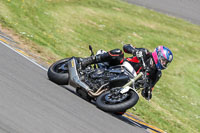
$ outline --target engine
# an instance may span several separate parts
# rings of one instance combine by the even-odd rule
[[[122,86],[129,81],[129,78],[120,67],[120,69],[110,69],[100,68],[98,69],[94,69],[89,71],[85,73],[84,77],[84,81],[89,87],[95,91],[101,87],[103,85],[107,83],[109,83],[109,88],[115,87]]]

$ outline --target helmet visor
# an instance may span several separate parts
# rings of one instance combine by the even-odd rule
[[[160,61],[161,64],[163,68],[167,68],[167,67],[170,63],[168,60],[161,56]]]

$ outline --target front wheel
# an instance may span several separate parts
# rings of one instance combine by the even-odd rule
[[[98,97],[96,101],[96,103],[97,107],[104,111],[109,112],[115,113],[118,112],[123,112],[132,107],[136,104],[139,98],[138,94],[135,92],[131,90],[129,92],[122,94],[120,92],[121,88],[119,87],[115,88],[114,88],[109,91],[105,92]]]
[[[50,80],[59,85],[67,85],[68,83],[69,78],[68,69],[68,62],[70,58],[67,58],[60,60],[52,64],[49,68],[47,73],[49,80]]]

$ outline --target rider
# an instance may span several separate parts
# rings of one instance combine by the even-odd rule
[[[146,64],[147,78],[147,83],[145,84],[141,94],[145,99],[150,100],[152,97],[152,91],[154,86],[160,78],[162,73],[161,70],[162,70],[166,69],[168,65],[172,62],[173,58],[173,54],[172,54],[171,50],[164,46],[159,46],[153,51],[155,52],[149,52],[147,49],[143,48],[136,48],[131,45],[131,44],[127,44],[123,46],[123,49],[125,53],[132,54],[133,56],[128,58],[124,58],[124,53],[119,49],[115,49],[105,53],[94,56],[92,56],[87,58],[83,58],[81,62],[82,67],[85,67],[91,64],[104,62],[108,62],[110,66],[117,65],[118,65],[124,62],[124,61],[128,61],[134,68],[137,73],[138,73],[142,70],[142,66],[138,58],[142,56],[143,56],[145,64]],[[150,89],[150,96],[148,96],[148,92]]]

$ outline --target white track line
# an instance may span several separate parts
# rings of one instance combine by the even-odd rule
[[[29,58],[21,53],[17,51],[13,48],[4,42],[0,40],[0,43],[9,48],[15,52],[22,56],[28,60],[42,69],[46,71],[49,70],[45,68],[39,64]]]

